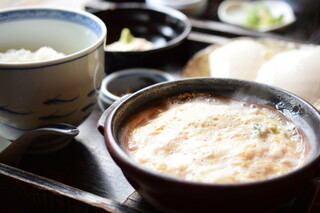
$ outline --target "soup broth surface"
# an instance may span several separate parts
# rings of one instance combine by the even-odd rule
[[[267,106],[253,104],[230,99],[205,96],[189,98],[180,101],[169,100],[165,103],[150,107],[138,113],[128,121],[122,133],[122,139],[126,144],[129,155],[140,163],[153,170],[169,175],[192,181],[211,183],[230,183],[249,182],[259,180],[268,179],[285,174],[301,166],[305,158],[307,147],[306,139],[302,132],[295,127],[293,123],[278,111]]]

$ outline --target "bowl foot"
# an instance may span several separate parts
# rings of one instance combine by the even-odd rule
[[[48,137],[42,137],[38,140],[32,142],[26,151],[26,153],[31,154],[44,154],[57,151],[64,148],[65,147],[73,141],[74,141],[74,138],[72,137],[58,136],[52,136]]]

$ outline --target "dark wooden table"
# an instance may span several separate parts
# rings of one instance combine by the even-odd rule
[[[18,167],[12,167],[0,163],[0,212],[158,212],[154,208],[147,204],[133,189],[109,155],[106,149],[103,138],[96,128],[96,124],[102,112],[97,107],[89,118],[80,126],[80,133],[73,142],[63,149],[56,152],[44,155],[31,155],[25,154]],[[320,18],[319,13],[297,14],[298,18],[296,23],[283,31],[274,33],[257,33],[221,23],[216,16],[216,11],[219,1],[211,0],[206,13],[197,18],[190,17],[193,29],[188,39],[186,47],[190,57],[196,52],[212,43],[221,43],[233,38],[241,36],[264,37],[270,37],[300,41],[304,43],[313,43],[318,44],[320,40]],[[320,205],[319,178],[315,178],[308,188],[286,209],[282,209],[278,212],[307,212],[311,213],[320,212]],[[105,3],[101,1],[94,1],[95,4],[88,4],[87,11],[99,10],[94,5]],[[168,72],[180,73],[179,67],[169,68],[165,66]],[[315,7],[319,7],[319,2],[315,0]]]

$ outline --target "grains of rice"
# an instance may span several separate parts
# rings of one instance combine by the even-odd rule
[[[23,48],[18,50],[14,49],[10,49],[3,53],[0,52],[0,62],[28,62],[36,62],[50,60],[57,59],[65,56],[65,54],[58,52],[52,48],[50,47],[44,46],[33,52],[29,50],[23,49]]]

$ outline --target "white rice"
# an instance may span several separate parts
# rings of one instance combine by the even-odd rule
[[[33,52],[29,50],[23,49],[15,50],[17,49],[10,49],[3,53],[0,52],[0,62],[36,62],[50,60],[57,59],[65,56],[65,54],[58,52],[52,48],[50,47],[45,46],[40,48],[37,51]]]

